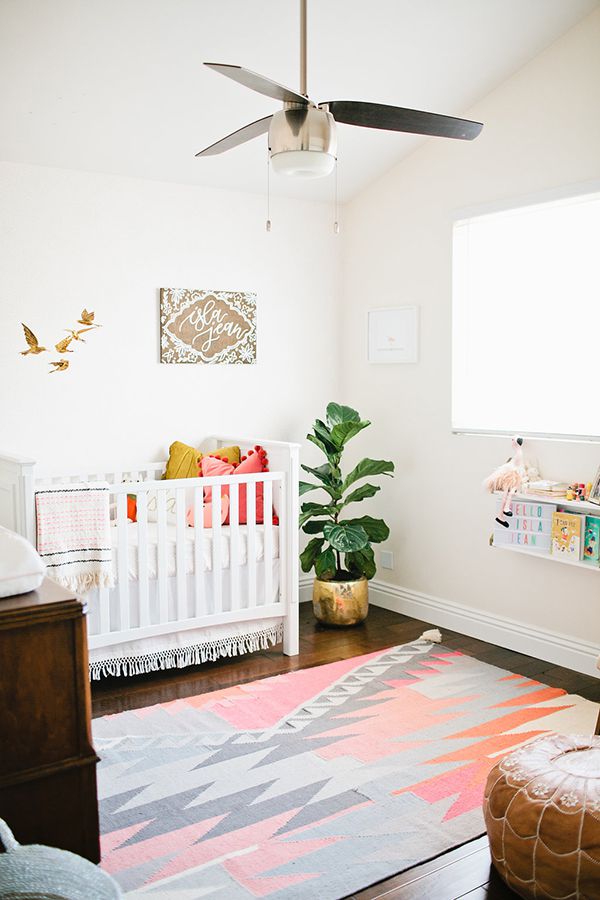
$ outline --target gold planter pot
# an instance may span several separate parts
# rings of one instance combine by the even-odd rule
[[[315,578],[313,589],[313,609],[316,619],[324,625],[338,627],[352,626],[364,621],[368,613],[368,581],[364,576],[359,579],[346,581],[326,581]]]

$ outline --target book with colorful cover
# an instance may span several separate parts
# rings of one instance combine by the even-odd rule
[[[551,551],[552,555],[560,556],[567,561],[578,561],[582,555],[585,521],[585,516],[558,511],[553,514],[552,521],[552,536]]]
[[[586,516],[583,557],[584,561],[596,566],[600,565],[600,518],[595,516]]]

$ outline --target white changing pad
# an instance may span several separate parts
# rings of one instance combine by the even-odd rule
[[[138,550],[138,526],[135,522],[127,525],[127,546],[129,579],[137,581],[139,577]],[[148,566],[148,575],[150,579],[156,579],[158,575],[158,524],[149,522],[147,526]],[[176,572],[176,525],[167,525],[166,558],[168,576],[174,576]],[[194,552],[195,528],[185,527],[185,573],[191,575],[194,571]],[[212,572],[213,552],[213,540],[212,529],[202,529],[204,569]],[[230,565],[231,526],[222,526],[221,531],[221,568],[228,569]],[[238,558],[240,566],[248,563],[248,526],[239,525],[239,541]],[[255,529],[255,557],[257,562],[264,559],[264,525],[257,525]],[[117,577],[118,565],[118,531],[111,528],[113,576]],[[279,526],[272,526],[273,542],[273,559],[279,558]]]

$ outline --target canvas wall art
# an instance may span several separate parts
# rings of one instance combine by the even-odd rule
[[[162,363],[245,364],[256,363],[256,294],[247,292],[162,288],[160,292],[160,316],[161,326],[160,359]]]

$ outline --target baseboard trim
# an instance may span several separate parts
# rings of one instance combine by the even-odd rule
[[[299,602],[302,603],[311,601],[312,597],[312,588],[314,577],[312,574],[302,574],[299,579]]]
[[[371,604],[421,620],[440,628],[444,628],[531,656],[589,675],[600,677],[596,663],[600,654],[600,646],[565,635],[502,616],[487,613],[472,607],[374,579],[369,584],[369,595]],[[300,576],[300,602],[311,601],[313,574]]]
[[[508,618],[487,613],[472,607],[373,579],[370,583],[370,602],[375,605],[422,620],[440,628],[446,628],[522,653],[589,675],[600,677],[596,663],[600,653],[600,646],[565,635]]]

